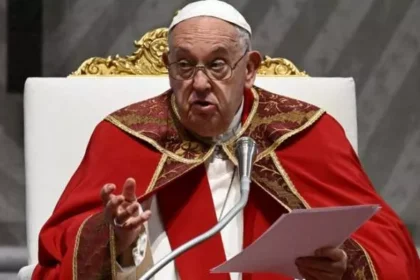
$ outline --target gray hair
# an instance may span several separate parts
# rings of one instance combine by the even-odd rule
[[[238,33],[238,37],[239,43],[243,51],[243,52],[252,50],[251,36],[249,32],[243,28],[238,26],[234,25]]]

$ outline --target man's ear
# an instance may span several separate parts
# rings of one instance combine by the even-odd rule
[[[164,52],[162,55],[162,60],[166,67],[167,65],[168,67],[169,61],[168,57],[169,53],[168,52]]]
[[[246,76],[245,87],[247,88],[251,88],[254,84],[258,68],[259,68],[262,60],[261,54],[257,51],[250,51],[248,55],[248,61],[246,67]]]

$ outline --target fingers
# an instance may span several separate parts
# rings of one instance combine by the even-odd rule
[[[324,249],[316,251],[316,256],[299,258],[296,260],[296,264],[300,270],[308,274],[312,277],[317,277],[314,279],[339,279],[345,272],[347,268],[347,257],[344,251],[339,249],[330,249]],[[334,258],[335,260],[331,259]]]
[[[136,193],[136,183],[134,179],[132,178],[128,178],[124,184],[122,194],[124,197],[126,201],[133,202],[137,200]]]
[[[148,210],[135,217],[128,220],[124,225],[124,229],[131,230],[139,227],[140,226],[149,219],[151,215],[151,211]]]
[[[112,222],[117,212],[118,207],[124,202],[124,197],[120,196],[116,196],[112,194],[110,194],[109,197],[109,199],[106,205],[105,210],[105,216],[110,223]]]
[[[133,216],[133,217],[138,216],[138,214],[139,208],[140,208],[138,203],[133,203],[118,211],[118,212],[115,217],[115,221],[119,224],[124,224],[127,220],[128,219]]]
[[[328,272],[330,269],[331,261],[328,259],[321,258],[315,257],[306,257],[302,258],[298,258],[296,261],[296,265],[299,267],[313,269]]]
[[[136,183],[134,179],[132,178],[128,178],[125,182],[123,186],[122,195],[124,196],[125,200],[129,202],[133,202],[137,200],[136,193]],[[108,203],[109,197],[112,192],[115,191],[116,187],[114,184],[107,184],[105,185],[104,185],[100,192],[101,198],[104,204]]]
[[[109,223],[112,224],[115,222],[119,224],[123,224],[130,220],[130,225],[132,219],[135,218],[133,221],[142,223],[144,218],[148,218],[146,214],[141,216],[137,219],[139,215],[139,210],[140,206],[137,202],[136,191],[136,181],[132,178],[128,178],[125,182],[123,186],[122,195],[117,196],[112,193],[116,190],[116,186],[113,184],[107,184],[103,186],[100,193],[102,201],[105,207],[105,216]]]
[[[298,267],[298,270],[301,276],[306,280],[317,280],[315,273],[316,272],[314,272],[309,269],[302,267]]]
[[[106,205],[108,202],[110,198],[111,193],[116,189],[116,186],[113,184],[107,184],[103,186],[100,193],[103,204]]]
[[[342,261],[347,261],[347,256],[344,250],[337,248],[333,248],[329,247],[327,248],[323,248],[319,249],[315,252],[315,256],[319,257],[323,257],[331,259],[333,261],[341,262]]]

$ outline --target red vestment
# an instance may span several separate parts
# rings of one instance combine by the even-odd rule
[[[105,223],[102,213],[103,206],[99,194],[103,184],[116,183],[118,194],[128,176],[136,179],[139,201],[143,201],[153,195],[157,195],[162,218],[171,247],[175,248],[212,227],[217,220],[203,162],[212,154],[214,147],[198,141],[178,124],[172,92],[168,92],[152,99],[129,106],[112,114],[97,126],[91,138],[82,162],[63,193],[53,214],[41,230],[39,245],[39,263],[34,272],[32,279],[111,279],[115,274],[115,242],[112,228]],[[343,279],[420,279],[420,265],[416,250],[407,230],[399,218],[375,191],[363,170],[358,159],[339,124],[329,115],[312,105],[254,88],[245,92],[243,127],[238,137],[246,135],[256,140],[259,152],[253,168],[250,198],[244,212],[244,248],[256,240],[282,213],[299,208],[368,204],[381,204],[382,210],[345,242],[343,248],[349,256],[348,271]],[[175,262],[182,280],[210,279],[229,280],[228,274],[209,274],[209,269],[225,261],[221,236],[217,235],[180,256]],[[243,280],[272,280],[289,279],[281,275],[265,274],[243,274]],[[230,159],[236,164],[234,153],[235,138],[224,144],[223,149]]]

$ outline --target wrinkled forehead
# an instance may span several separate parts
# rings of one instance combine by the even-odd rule
[[[196,17],[184,21],[180,23],[171,30],[169,36],[169,49],[171,53],[200,51],[201,52],[212,53],[214,52],[231,54],[236,53],[239,49],[238,30],[234,25],[220,19],[209,17]]]

